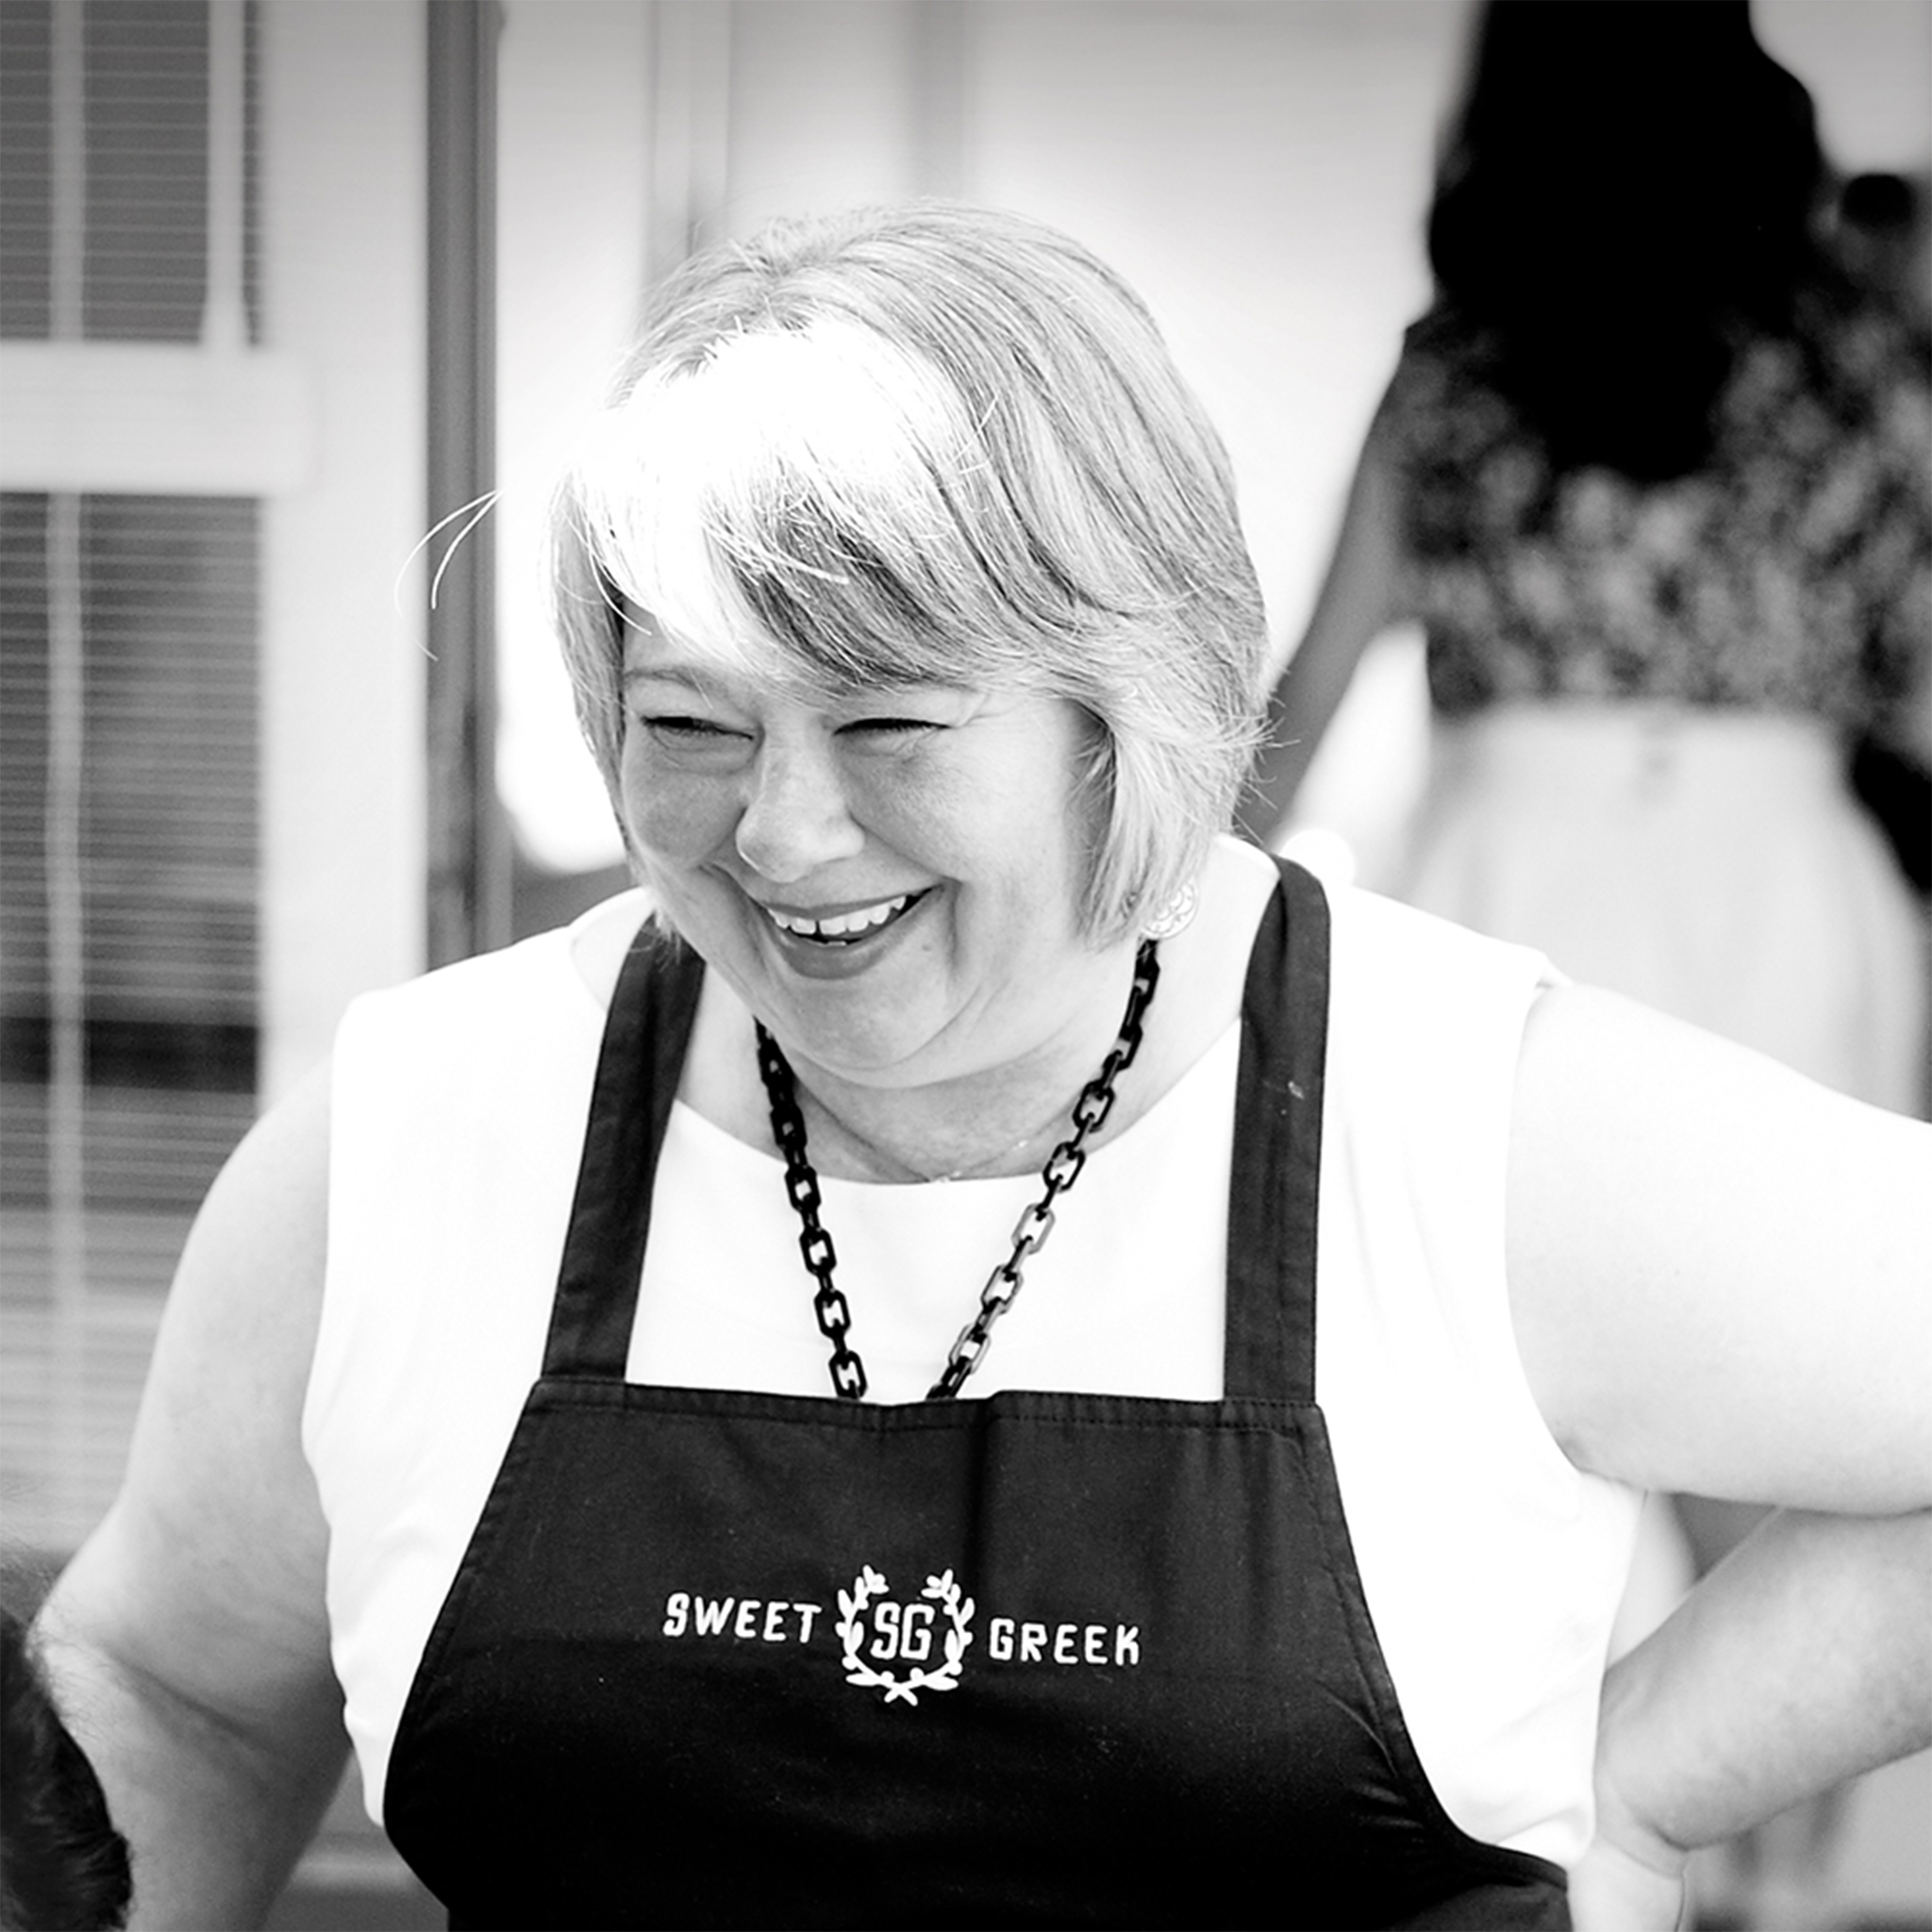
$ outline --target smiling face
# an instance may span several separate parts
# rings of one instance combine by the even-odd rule
[[[626,649],[622,806],[644,871],[668,918],[779,1040],[795,1064],[866,1085],[903,1087],[978,1075],[1052,1054],[1108,976],[1110,960],[1080,934],[1076,910],[1091,832],[1077,789],[1091,723],[1074,704],[1041,695],[974,692],[931,684],[823,701],[803,696],[744,663],[682,645],[633,623]]]

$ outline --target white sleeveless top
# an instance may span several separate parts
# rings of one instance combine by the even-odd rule
[[[1515,1061],[1524,1015],[1550,971],[1542,959],[1368,894],[1333,892],[1333,969],[1320,1199],[1317,1381],[1367,1599],[1420,1757],[1449,1816],[1474,1838],[1572,1863],[1589,1840],[1597,1692],[1641,1498],[1571,1465],[1536,1410],[1515,1350],[1503,1274],[1504,1176]],[[605,1015],[575,960],[578,939],[636,926],[646,904],[629,892],[557,931],[356,1002],[341,1025],[335,1056],[327,1284],[303,1430],[330,1531],[327,1585],[334,1656],[369,1804],[378,1816],[390,1749],[418,1662],[540,1365]],[[1224,1250],[1239,1033],[1235,1024],[1154,1108],[1091,1158],[971,1384],[1212,1400],[1221,1393]],[[628,1374],[634,1380],[824,1396],[831,1387],[777,1157],[741,1144],[679,1103],[667,1129]],[[904,1187],[821,1179],[873,1400],[920,1400],[1038,1183],[1027,1176]]]

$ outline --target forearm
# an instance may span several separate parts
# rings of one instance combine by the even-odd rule
[[[42,1626],[42,1655],[62,1715],[96,1770],[115,1825],[128,1841],[134,1888],[129,1925],[136,1932],[166,1927],[239,1928],[262,1924],[331,1797],[347,1754],[335,1712],[316,1711],[307,1749],[273,1751],[209,1713],[172,1697],[138,1674],[119,1668],[62,1622],[57,1607]]]
[[[1816,1791],[1932,1742],[1932,1513],[1889,1518],[1786,1514],[1774,1517],[1701,1584],[1664,1625],[1610,1671],[1605,1684],[1597,1776],[1601,1831],[1659,1872],[1676,1872],[1690,1850],[1728,1838]]]
[[[328,1530],[299,1432],[322,1299],[326,1246],[328,1077],[325,1067],[255,1125],[225,1167],[195,1220],[168,1299],[119,1497],[58,1580],[40,1617],[44,1661],[65,1721],[91,1759],[132,1857],[133,1926],[242,1927],[261,1924],[337,1785],[346,1751],[325,1600]]]

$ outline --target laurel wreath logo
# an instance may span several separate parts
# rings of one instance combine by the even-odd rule
[[[958,1686],[966,1650],[974,1640],[970,1627],[975,1607],[972,1598],[964,1598],[951,1570],[928,1576],[922,1595],[942,1608],[950,1624],[943,1642],[944,1661],[934,1670],[917,1669],[901,1677],[865,1662],[858,1654],[863,1636],[862,1616],[869,1602],[887,1593],[888,1586],[885,1576],[867,1564],[850,1590],[837,1592],[841,1617],[836,1627],[842,1642],[846,1682],[858,1687],[882,1689],[887,1705],[898,1700],[916,1707],[920,1690],[950,1690]]]

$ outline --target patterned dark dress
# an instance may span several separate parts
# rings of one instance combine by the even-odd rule
[[[1932,646],[1932,363],[1925,329],[1888,308],[1818,302],[1790,338],[1745,342],[1719,402],[1711,459],[1692,475],[1645,486],[1606,467],[1555,471],[1539,438],[1493,386],[1494,343],[1443,313],[1415,325],[1370,435],[1400,505],[1400,610],[1423,625],[1434,734],[1431,777],[1391,890],[1478,928],[1543,947],[1574,977],[1608,985],[1780,1057],[1817,1078],[1880,1103],[1915,1110],[1922,1089],[1923,988],[1918,915],[1894,862],[1845,784],[1845,741],[1905,703]]]

